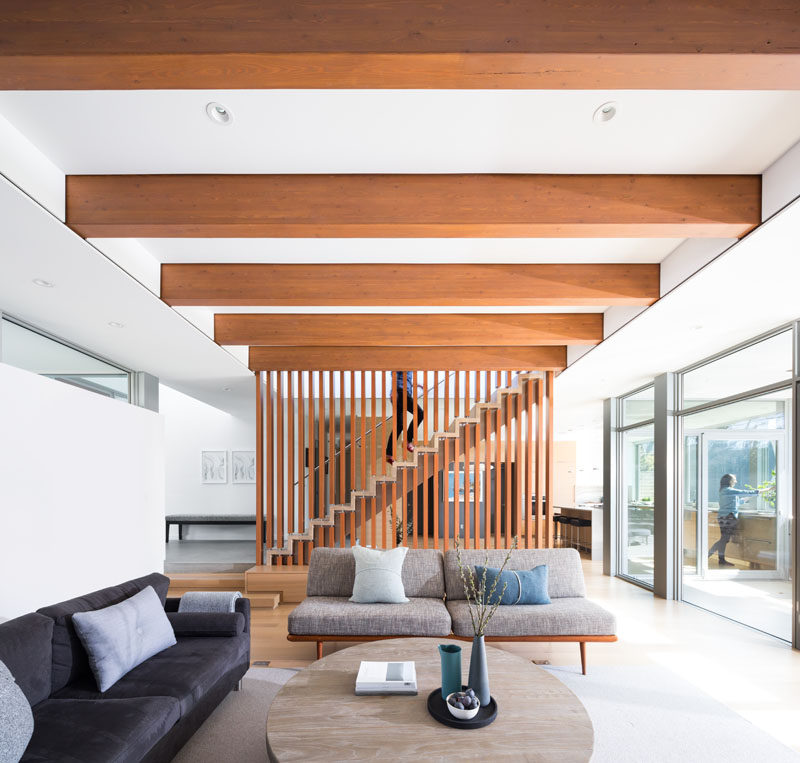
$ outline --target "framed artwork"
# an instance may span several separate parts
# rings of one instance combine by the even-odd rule
[[[201,468],[202,484],[223,484],[227,483],[227,450],[205,450],[201,452]]]
[[[256,466],[255,462],[256,454],[254,450],[233,450],[231,453],[231,481],[235,484],[254,484],[256,481]]]

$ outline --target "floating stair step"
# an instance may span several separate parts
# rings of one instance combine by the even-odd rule
[[[236,590],[243,589],[245,585],[245,573],[210,573],[206,574],[190,573],[173,573],[168,575],[170,579],[170,589],[195,590]]]
[[[251,607],[263,609],[276,609],[281,602],[281,596],[280,592],[247,592],[246,596],[250,601]]]
[[[270,566],[263,565],[253,567],[245,573],[247,581],[246,589],[248,593],[263,593],[280,592],[282,602],[301,602],[305,597],[308,565],[278,566],[274,565]]]

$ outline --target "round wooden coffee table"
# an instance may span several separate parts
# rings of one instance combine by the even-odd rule
[[[427,713],[427,695],[441,684],[440,660],[437,645],[449,639],[410,638],[369,642],[335,652],[296,674],[278,693],[270,706],[267,722],[267,750],[271,761],[445,760],[474,759],[570,763],[590,760],[593,747],[593,728],[585,709],[575,695],[557,679],[528,660],[493,647],[486,646],[491,692],[498,704],[498,717],[489,727],[473,730],[452,729],[439,723]],[[357,696],[353,693],[360,661],[415,661],[419,694],[415,696]],[[452,641],[462,646],[462,673],[466,684],[471,643]]]

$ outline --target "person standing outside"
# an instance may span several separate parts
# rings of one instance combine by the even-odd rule
[[[709,559],[716,551],[718,555],[718,561],[719,567],[731,567],[736,566],[725,559],[725,552],[727,544],[736,533],[738,526],[738,495],[756,495],[763,491],[756,489],[736,489],[737,477],[732,474],[724,474],[720,479],[719,500],[719,506],[717,520],[720,529],[721,537],[711,548],[708,553]]]
[[[395,376],[395,386],[397,393],[397,409],[394,414],[395,424],[395,431],[389,436],[386,448],[386,459],[389,464],[394,464],[393,450],[395,438],[401,437],[405,424],[404,417],[399,411],[403,410],[408,414],[412,414],[412,419],[408,427],[406,439],[406,447],[409,452],[413,452],[415,434],[413,412],[415,403],[413,392],[414,387],[412,371],[396,371]],[[424,412],[421,406],[417,402],[417,426],[423,422]],[[405,408],[401,404],[401,396],[405,396]],[[417,385],[420,389],[423,385]]]

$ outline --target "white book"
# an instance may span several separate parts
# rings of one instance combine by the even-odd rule
[[[355,695],[400,694],[417,695],[417,685],[415,665],[414,661],[398,662],[382,662],[362,661],[356,678]]]

